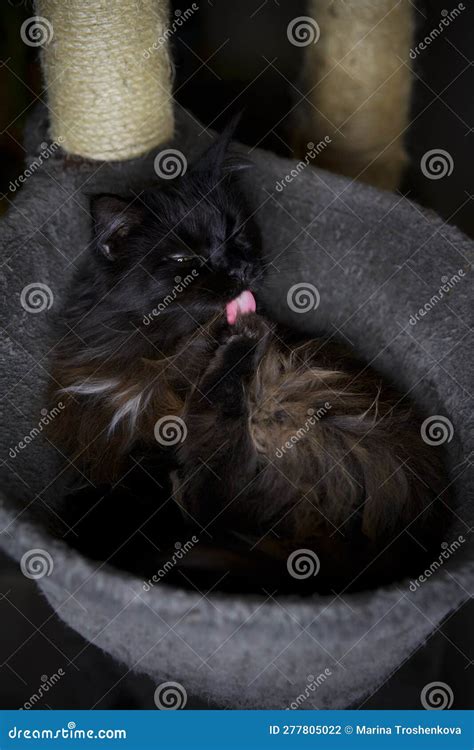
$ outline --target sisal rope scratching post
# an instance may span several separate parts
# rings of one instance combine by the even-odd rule
[[[297,111],[294,147],[300,157],[307,151],[307,141],[319,141],[329,136],[332,143],[318,155],[318,165],[331,170],[392,191],[399,185],[406,161],[404,138],[409,119],[412,76],[409,56],[414,28],[410,0],[309,0],[307,20],[315,25],[300,31],[309,37],[305,46],[301,86],[308,99]]]
[[[50,112],[50,135],[55,140],[59,139],[65,151],[92,159],[109,160],[122,160],[141,155],[173,136],[173,106],[171,84],[171,66],[166,35],[168,20],[168,0],[66,0],[36,0],[37,13],[46,31],[42,54],[42,65],[46,81]]]

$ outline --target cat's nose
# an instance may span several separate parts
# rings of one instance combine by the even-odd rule
[[[236,278],[242,283],[246,283],[250,281],[252,276],[252,264],[247,262],[242,262],[238,267],[231,270],[231,275]]]

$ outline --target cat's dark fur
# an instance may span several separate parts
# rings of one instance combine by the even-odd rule
[[[227,161],[228,131],[180,178],[128,200],[107,194],[93,199],[94,245],[73,281],[59,321],[59,338],[52,365],[52,402],[62,399],[67,407],[52,424],[54,441],[99,488],[98,506],[106,509],[103,534],[110,537],[113,515],[119,513],[125,530],[119,540],[103,541],[103,555],[114,557],[136,525],[159,552],[149,568],[165,559],[174,540],[196,533],[200,540],[177,567],[188,571],[211,568],[230,578],[295,589],[301,585],[317,588],[371,585],[413,571],[439,541],[438,497],[445,483],[437,449],[424,443],[420,435],[421,420],[412,404],[352,354],[329,340],[306,340],[254,313],[240,316],[234,326],[227,323],[224,306],[248,288],[257,296],[264,269],[259,231],[239,182],[239,161]],[[318,554],[320,573],[305,579],[288,574],[288,555],[303,548]],[[146,490],[132,481],[139,464],[148,483]],[[132,555],[119,557],[119,564],[137,568]]]

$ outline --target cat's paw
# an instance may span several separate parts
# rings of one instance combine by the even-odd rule
[[[254,313],[249,313],[244,315],[240,315],[234,324],[228,325],[224,328],[220,329],[219,335],[215,337],[218,342],[220,348],[246,340],[253,345],[258,342],[267,338],[273,329],[272,325],[260,316]]]
[[[272,328],[270,324],[266,320],[256,313],[249,313],[244,315],[240,315],[233,326],[231,332],[233,335],[231,338],[243,337],[257,342],[266,339],[271,332]]]

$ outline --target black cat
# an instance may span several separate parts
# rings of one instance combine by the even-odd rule
[[[150,569],[169,554],[178,533],[200,539],[177,563],[175,571],[216,571],[230,582],[275,585],[280,589],[362,587],[411,573],[439,541],[440,517],[437,499],[445,485],[439,453],[420,438],[420,419],[412,405],[371,369],[359,363],[352,353],[328,340],[309,340],[272,323],[256,311],[259,286],[265,271],[259,231],[240,181],[241,161],[225,158],[231,133],[227,130],[182,177],[130,199],[102,194],[92,200],[95,245],[73,281],[58,323],[59,340],[52,364],[51,399],[65,399],[67,406],[51,426],[58,445],[99,488],[96,512],[112,518],[115,498],[120,500],[122,535],[108,534],[109,550],[98,541],[93,554],[112,557],[120,565],[136,569],[137,563],[125,542],[138,526],[156,552],[137,566]],[[306,555],[314,576],[298,570],[298,554]],[[86,545],[92,524],[78,522]],[[79,518],[77,499],[69,499]]]

